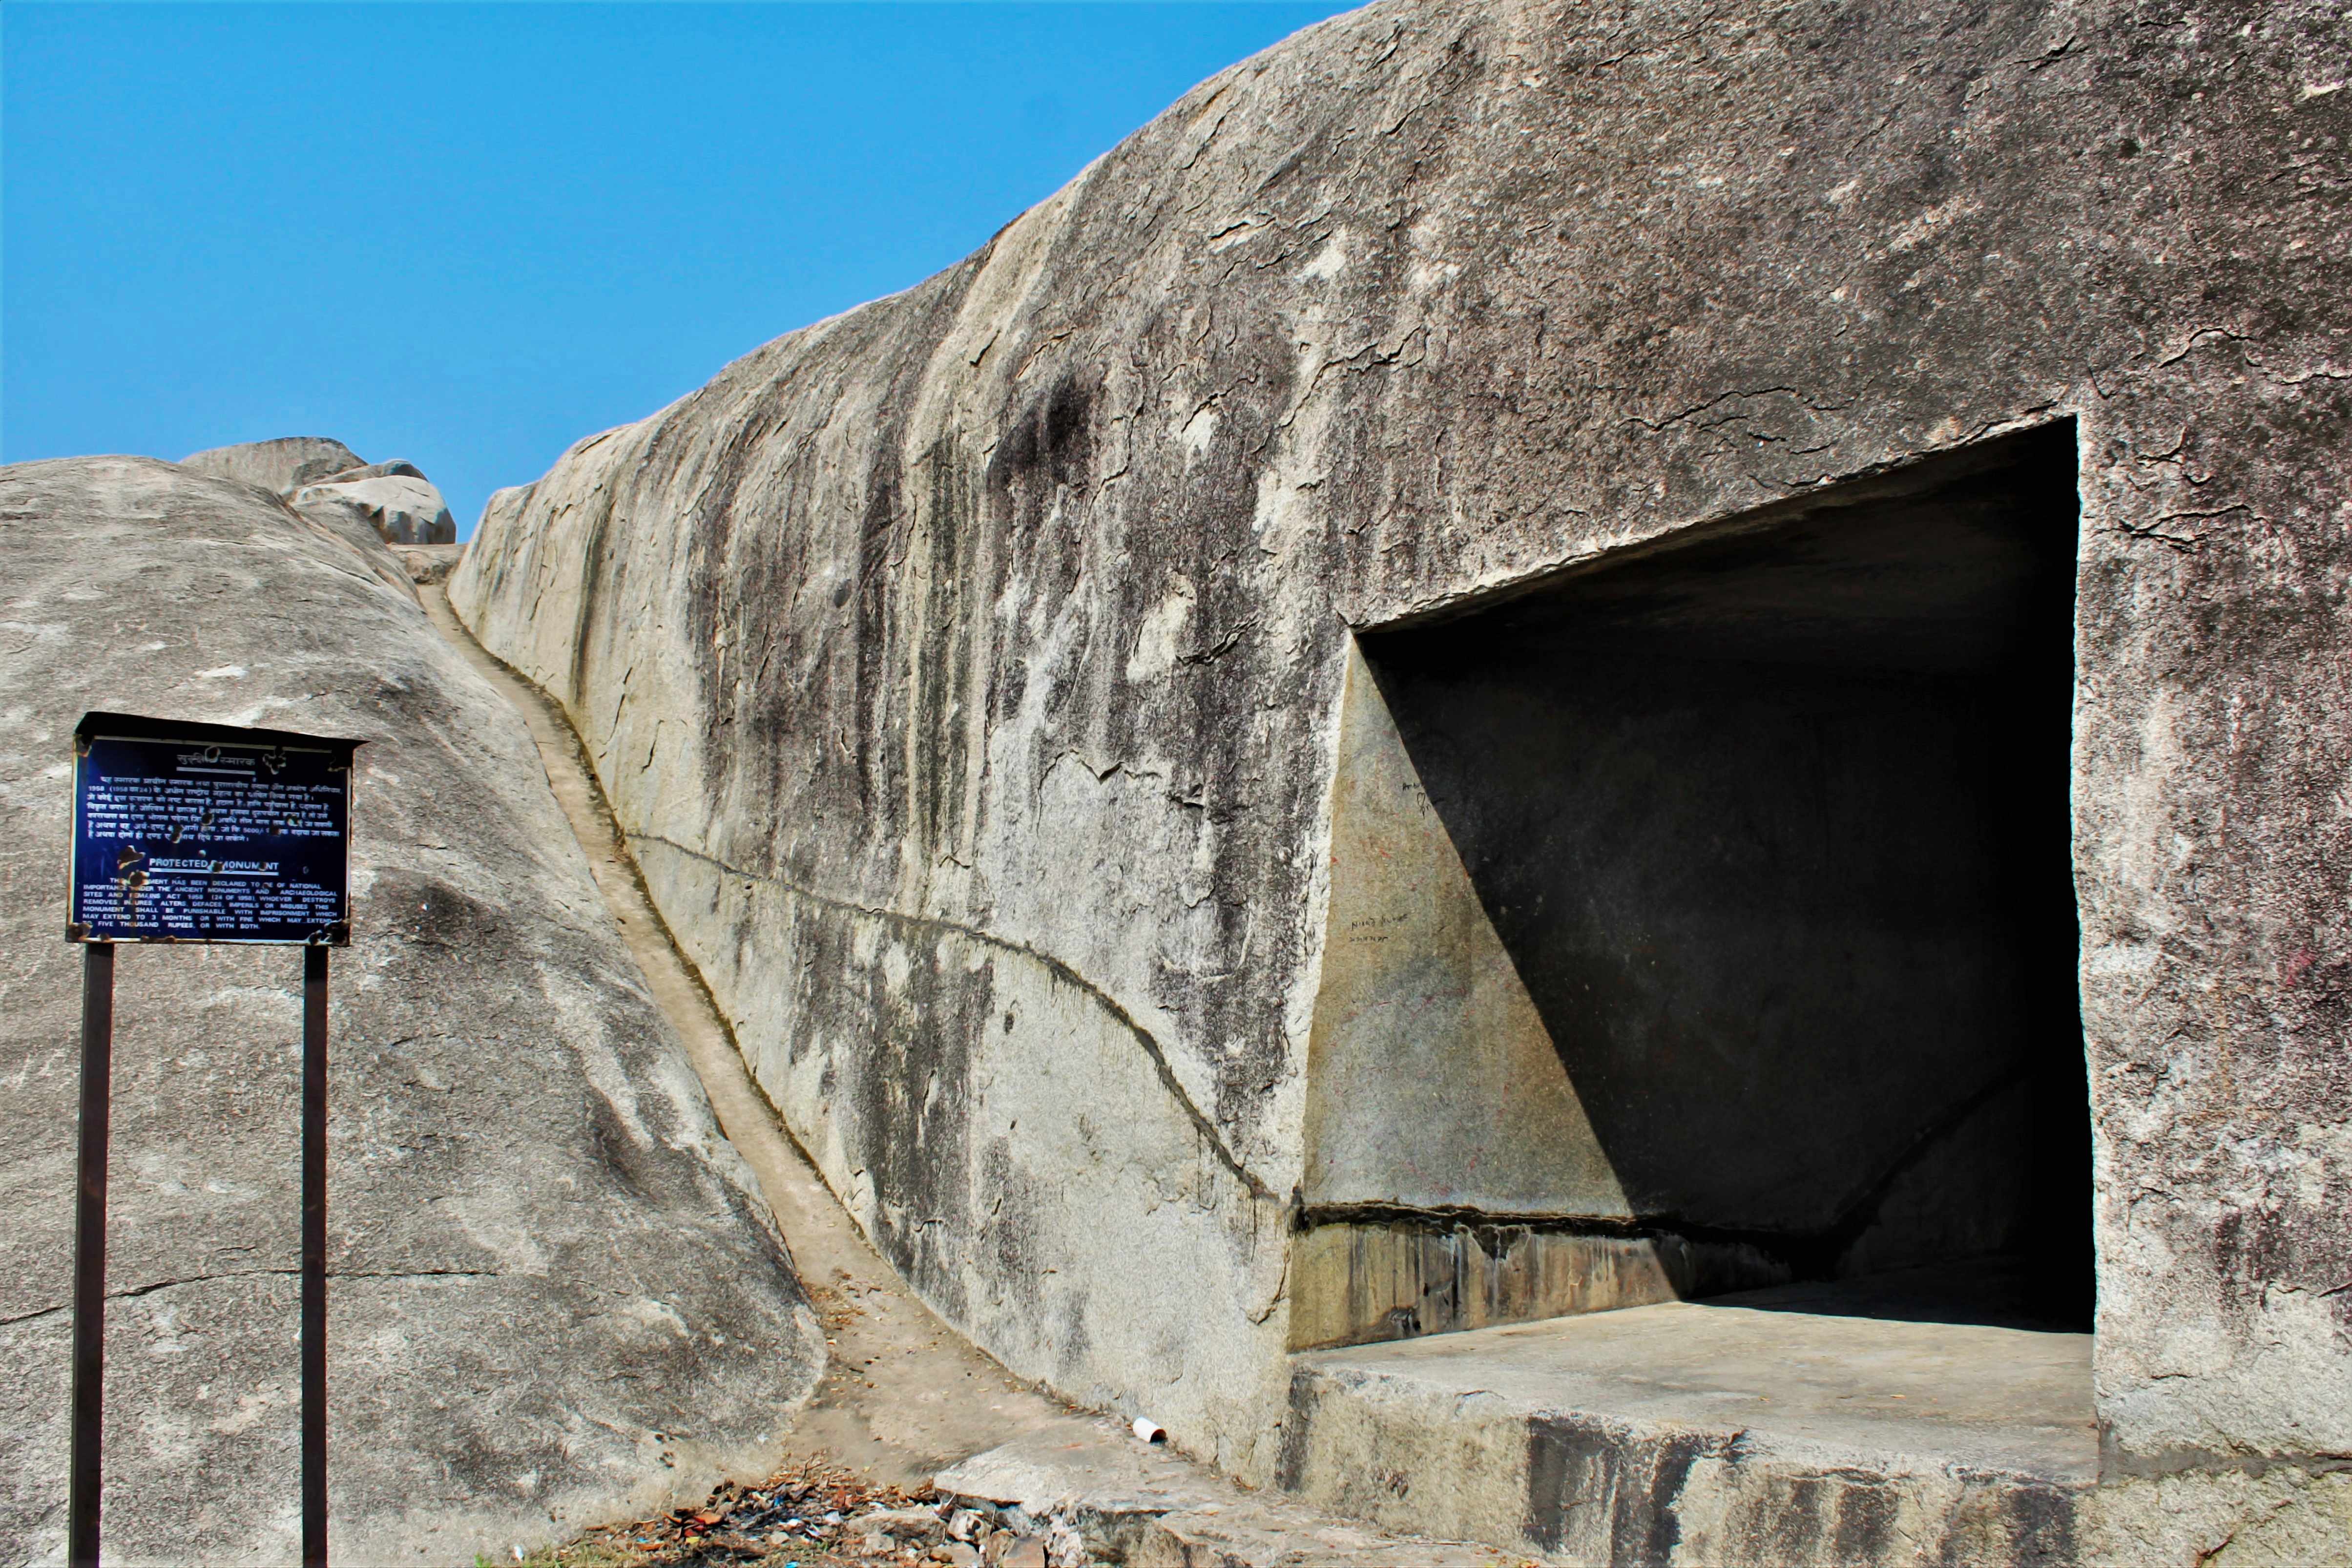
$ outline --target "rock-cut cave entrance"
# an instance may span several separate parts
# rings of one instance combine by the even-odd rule
[[[2070,798],[2077,512],[2072,423],[1999,439],[1622,555],[1442,621],[1366,633],[1350,670],[1332,810],[1332,887],[1310,1061],[1293,1343],[1305,1348],[1775,1287],[1813,1282],[1803,1310],[2084,1330],[2091,1300],[2089,1121],[2077,988]]]

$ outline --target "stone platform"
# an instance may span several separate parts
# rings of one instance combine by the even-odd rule
[[[1281,1481],[1305,1501],[1373,1523],[1486,1542],[1568,1563],[1704,1563],[1717,1568],[1959,1561],[2057,1564],[2075,1558],[2075,1503],[2097,1478],[2088,1335],[2023,1327],[1994,1311],[1965,1323],[1916,1321],[1902,1291],[1792,1286],[1698,1303],[1681,1302],[1296,1356]]]

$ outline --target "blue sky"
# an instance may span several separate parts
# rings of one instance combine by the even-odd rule
[[[438,482],[467,532],[491,489],[536,478],[574,438],[652,412],[768,338],[922,279],[964,255],[1201,79],[1345,4],[84,5],[10,0],[0,20],[0,461],[112,450],[175,458],[204,447],[295,434],[337,436],[370,460],[409,458]]]

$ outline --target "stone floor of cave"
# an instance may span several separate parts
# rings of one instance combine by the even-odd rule
[[[1894,1454],[1939,1465],[2018,1473],[2068,1486],[2094,1482],[2098,1462],[2088,1333],[2053,1331],[2016,1306],[1997,1278],[1974,1281],[1942,1269],[1837,1283],[1808,1284],[1308,1353],[1300,1361],[1441,1395],[1491,1394],[1518,1410],[1745,1434],[1744,1442],[1800,1447],[1878,1469]]]

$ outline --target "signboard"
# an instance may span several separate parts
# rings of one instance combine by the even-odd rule
[[[349,942],[348,857],[353,741],[91,712],[78,726],[68,938],[77,941],[244,942],[344,945]]]
[[[76,728],[68,939],[84,945],[67,1558],[72,1568],[100,1568],[107,1219],[115,944],[120,942],[293,943],[304,946],[300,1293],[302,1559],[305,1568],[327,1568],[326,1344],[328,994],[330,947],[349,944],[348,854],[354,741],[92,711]]]

